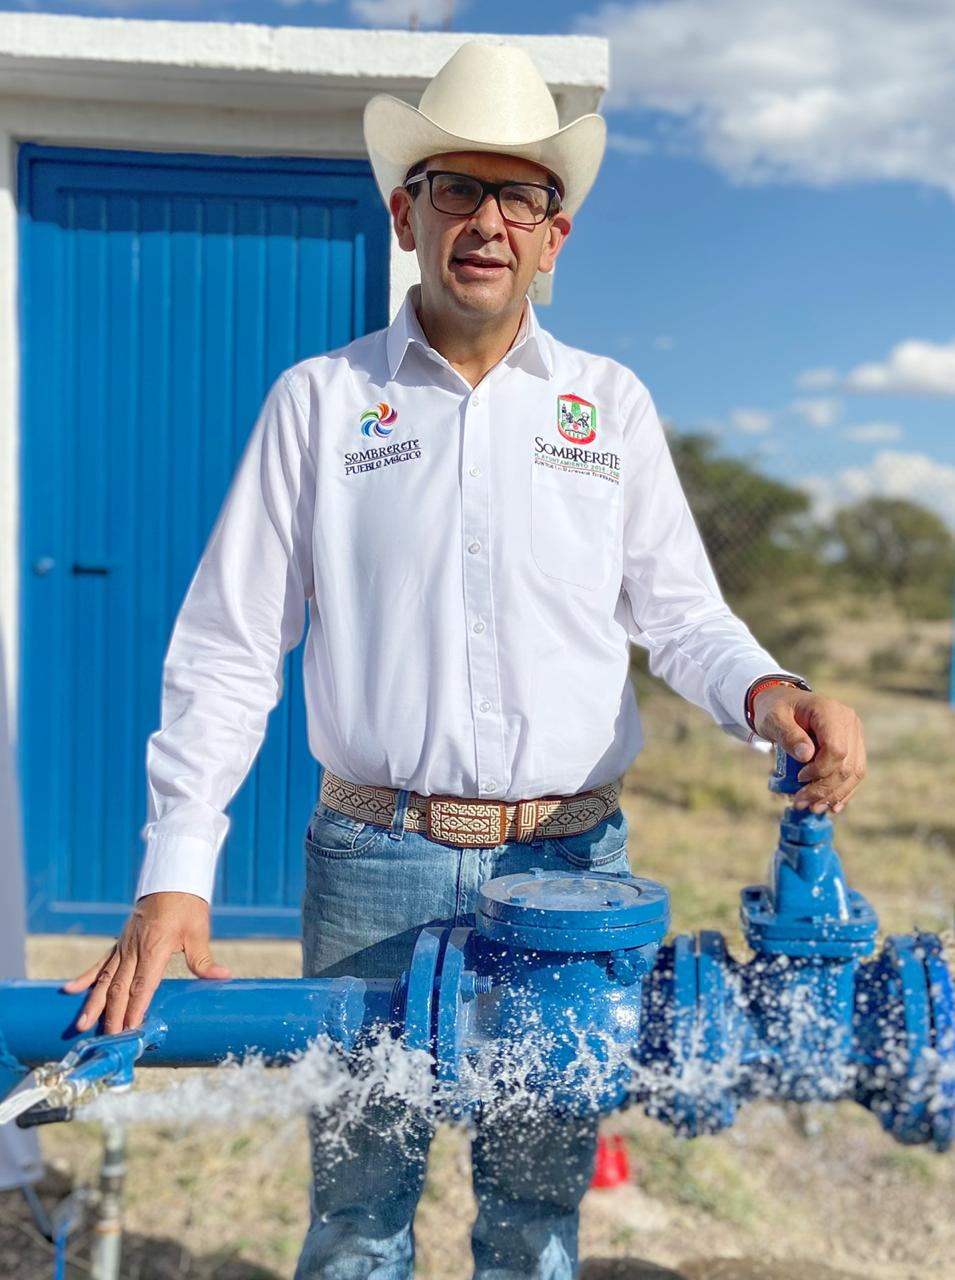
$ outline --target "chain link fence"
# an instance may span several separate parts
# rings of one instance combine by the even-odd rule
[[[795,669],[874,682],[879,686],[949,699],[953,645],[953,585],[955,581],[955,492],[948,512],[907,497],[872,495],[831,502],[823,515],[808,492],[762,473],[754,465],[722,453],[713,437],[671,431],[669,445],[723,591],[733,607],[782,664]],[[898,492],[906,492],[905,477],[899,477]]]

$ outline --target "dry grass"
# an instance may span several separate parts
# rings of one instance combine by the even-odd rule
[[[607,1126],[626,1135],[634,1164],[631,1184],[611,1192],[591,1192],[584,1201],[581,1250],[589,1280],[631,1280],[668,1275],[693,1280],[832,1280],[841,1275],[899,1280],[948,1275],[955,1246],[955,1158],[897,1146],[881,1133],[873,1117],[848,1104],[799,1110],[762,1103],[745,1110],[735,1129],[717,1137],[682,1142],[634,1111],[610,1119]],[[302,1124],[258,1126],[241,1133],[175,1132],[145,1125],[131,1133],[124,1280],[274,1280],[291,1276],[305,1227],[308,1156]],[[737,907],[740,887],[762,879],[775,841],[780,802],[766,792],[766,759],[718,734],[706,717],[640,680],[649,745],[627,780],[625,803],[631,823],[631,862],[636,873],[665,881],[672,890],[675,932],[720,927],[738,946]],[[955,886],[955,714],[933,693],[938,679],[917,671],[882,688],[846,678],[838,662],[829,662],[826,689],[857,706],[867,727],[872,769],[863,791],[838,821],[837,844],[851,882],[871,898],[887,932],[950,927]],[[457,1280],[470,1274],[467,1243],[472,1210],[466,1136],[443,1129],[433,1145],[428,1184],[418,1215],[419,1275],[426,1280]],[[38,1280],[53,1273],[48,1250],[31,1234],[14,1196],[0,1196],[0,1267],[17,1280]],[[73,1125],[43,1131],[43,1150],[52,1167],[81,1182],[96,1179],[99,1135],[91,1128]],[[295,944],[221,943],[216,952],[242,976],[294,974],[299,970]],[[75,971],[97,947],[90,939],[34,937],[29,945],[32,976],[56,976]],[[858,628],[870,634],[869,621],[856,619],[840,642],[839,652],[861,654]],[[82,1241],[70,1277],[86,1276]],[[929,665],[938,659],[934,635],[925,645]],[[883,633],[881,650],[896,641]]]

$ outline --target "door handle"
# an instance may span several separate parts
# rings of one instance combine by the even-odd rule
[[[74,575],[89,575],[104,576],[110,574],[110,567],[105,565],[84,564],[74,563],[71,570]]]

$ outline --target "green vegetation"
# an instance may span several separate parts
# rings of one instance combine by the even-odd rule
[[[950,617],[955,573],[955,535],[940,516],[910,500],[873,496],[837,510],[828,522],[813,519],[809,494],[765,475],[745,461],[719,454],[717,441],[704,434],[671,432],[669,439],[674,461],[718,578],[730,601],[741,611],[764,615],[769,626],[779,603],[788,598],[805,602],[824,588],[863,598],[886,598],[894,608],[917,620]],[[793,648],[801,647],[815,628],[804,620],[800,633],[792,637]]]
[[[742,596],[782,570],[798,576],[806,562],[805,557],[813,554],[813,540],[807,518],[811,501],[806,493],[764,476],[742,460],[719,455],[714,440],[706,435],[672,435],[670,442],[675,464],[719,580],[727,590]]]
[[[641,1129],[639,1143],[633,1143],[634,1154],[642,1171],[641,1185],[654,1197],[695,1207],[739,1226],[746,1226],[763,1207],[756,1180],[745,1167],[746,1159],[717,1137],[703,1137],[692,1140],[677,1138],[661,1126]]]
[[[847,579],[860,581],[875,589],[887,590],[916,617],[947,617],[951,601],[951,590],[955,569],[955,538],[940,517],[910,501],[873,497],[836,512],[831,531],[840,557],[838,562]]]

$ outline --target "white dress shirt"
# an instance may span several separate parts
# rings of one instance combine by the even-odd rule
[[[676,474],[651,396],[633,372],[612,360],[568,347],[541,329],[528,302],[521,332],[504,358],[474,388],[429,344],[417,319],[413,289],[390,327],[288,369],[269,392],[176,623],[165,663],[161,729],[149,739],[146,852],[136,896],[171,889],[211,897],[216,858],[229,826],[225,812],[263,741],[268,713],[281,696],[283,659],[309,624],[303,668],[310,750],[320,762],[349,780],[435,794],[503,800],[573,794],[621,777],[639,751],[643,735],[627,667],[630,640],[648,648],[652,670],[736,737],[749,740],[743,705],[748,686],[779,666],[724,603]]]

